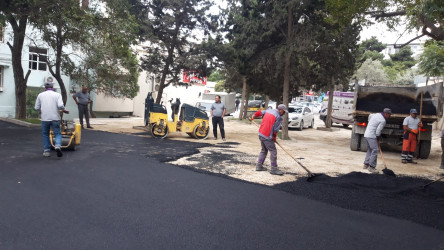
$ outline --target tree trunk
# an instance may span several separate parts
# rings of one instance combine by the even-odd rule
[[[22,65],[22,52],[24,41],[28,17],[27,15],[22,15],[18,21],[12,16],[8,16],[7,18],[12,27],[14,35],[13,42],[13,46],[8,42],[7,44],[11,51],[12,57],[12,63],[15,86],[15,94],[16,98],[15,111],[15,118],[20,119],[26,119],[26,95],[27,81],[31,72],[29,69],[25,77],[24,72]]]
[[[333,96],[335,88],[334,85],[334,78],[335,77],[331,76],[331,81],[329,91],[328,107],[327,110],[326,124],[326,128],[331,128],[331,124],[332,124],[331,120],[332,112],[333,112],[332,107],[334,95]]]
[[[250,90],[248,86],[246,88],[246,96],[245,105],[244,107],[242,119],[246,119],[248,115],[248,104],[249,102]]]
[[[47,62],[48,70],[49,70],[52,76],[56,79],[59,84],[59,85],[61,92],[63,103],[66,107],[67,99],[67,94],[66,87],[63,81],[61,74],[61,67],[63,48],[64,40],[62,32],[62,25],[58,24],[60,25],[57,25],[57,37],[56,54],[55,73],[51,66],[48,59]]]
[[[265,96],[265,101],[264,108],[267,109],[268,109],[268,107],[270,99],[268,95]]]
[[[291,67],[291,58],[292,52],[291,54],[292,35],[293,31],[292,30],[293,14],[292,10],[293,8],[292,4],[288,4],[288,23],[287,32],[286,45],[288,49],[287,53],[285,55],[285,67],[284,72],[283,97],[283,104],[287,107],[288,107],[289,97],[289,87]],[[282,128],[282,139],[286,140],[289,139],[288,132],[288,115],[286,112],[283,117]]]
[[[247,85],[246,83],[247,79],[246,76],[242,76],[243,82],[242,97],[240,110],[239,115],[239,120],[243,120],[244,106],[248,106],[247,102],[246,104]]]

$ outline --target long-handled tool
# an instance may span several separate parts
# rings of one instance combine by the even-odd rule
[[[379,150],[381,155],[382,161],[383,159],[384,169],[381,171],[385,174],[389,176],[396,177],[396,175],[392,170],[388,169],[385,161],[381,147],[379,140],[378,142]]]
[[[434,183],[439,181],[440,180],[444,179],[444,176],[442,176],[442,177],[428,183],[420,187],[423,189],[424,189],[428,186]]]
[[[299,159],[295,157],[289,152],[277,141],[275,141],[278,146],[287,154],[292,158],[308,173],[309,177],[307,179],[308,183],[309,182],[313,181],[314,178],[321,175],[323,174],[317,174],[313,173],[306,168],[300,161]],[[259,125],[253,120],[249,120],[254,124],[259,128]]]

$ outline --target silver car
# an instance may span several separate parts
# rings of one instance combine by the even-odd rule
[[[289,106],[288,111],[288,127],[291,128],[296,128],[300,130],[304,128],[313,128],[314,124],[314,116],[313,112],[309,107],[299,106]]]

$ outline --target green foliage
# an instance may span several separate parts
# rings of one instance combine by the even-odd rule
[[[208,63],[205,57],[204,48],[198,46],[190,40],[197,39],[192,31],[199,29],[205,36],[213,28],[212,17],[207,13],[212,3],[208,0],[154,0],[152,1],[146,1],[146,7],[150,10],[148,19],[140,19],[139,21],[144,28],[143,39],[147,40],[150,44],[146,49],[146,55],[142,59],[142,68],[159,76],[160,78],[160,84],[156,102],[159,103],[162,97],[163,89],[170,84],[179,82],[182,75],[182,69],[196,70],[202,76],[206,76],[210,71],[206,70]],[[196,66],[198,64],[202,65]]]
[[[375,36],[372,36],[371,38],[364,41],[359,45],[360,50],[363,50],[364,52],[368,51],[372,51],[381,52],[387,47],[386,45],[381,43]]]
[[[211,74],[207,79],[208,81],[215,82],[223,81],[224,80],[224,76],[222,74],[220,70],[216,70],[215,72],[211,73]]]
[[[367,10],[378,22],[384,22],[395,31],[401,23],[403,25],[407,24],[407,29],[410,31],[420,31],[424,34],[437,41],[441,41],[444,40],[444,1],[440,0],[381,0],[373,0]]]
[[[377,60],[382,61],[384,57],[384,55],[376,51],[367,51],[363,54],[362,59],[364,61],[368,59]]]
[[[34,109],[35,105],[35,102],[39,93],[43,91],[43,89],[42,88],[28,87],[26,90],[26,118],[39,118],[39,111],[37,111]]]
[[[390,82],[387,73],[386,73],[382,64],[380,61],[374,61],[370,59],[367,59],[361,66],[357,71],[356,74],[356,78],[360,80],[365,80],[365,84],[368,85],[388,85]]]
[[[73,1],[40,0],[40,11],[47,13],[31,20],[33,25],[43,33],[43,39],[55,53],[55,58],[49,58],[48,63],[51,74],[58,80],[65,103],[67,95],[61,74],[70,75],[75,82],[83,85],[87,85],[90,90],[96,90],[114,96],[134,97],[138,90],[137,80],[138,76],[138,65],[135,53],[131,51],[130,46],[135,43],[136,35],[138,31],[135,19],[128,11],[130,7],[128,0],[102,0],[99,7],[91,4],[90,8],[80,8],[79,2]]]
[[[82,45],[82,61],[77,66],[72,75],[73,79],[80,85],[85,85],[90,89],[95,89],[99,92],[110,96],[132,98],[136,96],[139,90],[138,82],[139,70],[137,57],[135,52],[131,49],[131,45],[136,43],[136,36],[139,31],[139,27],[135,18],[128,10],[133,6],[126,0],[106,0],[106,13],[94,13],[95,22]]]
[[[419,67],[419,72],[427,76],[431,76],[435,77],[444,76],[444,42],[434,42],[427,44],[423,53],[420,58]]]
[[[223,92],[225,88],[224,87],[224,82],[222,81],[220,81],[215,85],[214,90],[217,92]]]

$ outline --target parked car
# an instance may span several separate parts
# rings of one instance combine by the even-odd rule
[[[277,103],[273,101],[269,101],[267,109],[275,109],[278,107],[276,105]],[[264,104],[262,105],[265,105],[265,101]]]
[[[321,109],[321,104],[316,102],[300,102],[299,105],[303,106],[310,107],[311,110],[315,113],[320,113]]]
[[[262,103],[264,102],[261,100],[252,100],[248,102],[248,111],[255,111],[264,109]]]
[[[296,128],[300,130],[304,128],[313,128],[314,124],[314,116],[313,112],[309,107],[299,106],[289,106],[288,111],[288,127],[291,128]]]

